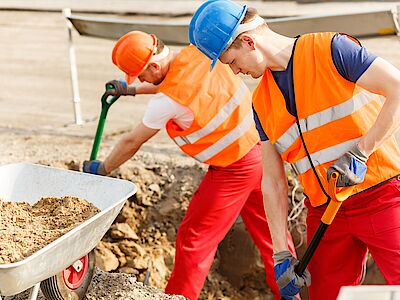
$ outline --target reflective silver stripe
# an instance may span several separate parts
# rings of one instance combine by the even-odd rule
[[[188,142],[192,144],[204,137],[212,132],[225,121],[240,104],[243,100],[248,90],[243,81],[235,94],[221,109],[205,126],[197,131],[190,134],[181,138],[186,138]]]
[[[314,165],[317,166],[325,163],[331,161],[336,160],[346,152],[350,150],[352,146],[353,146],[362,138],[355,138],[357,139],[350,140],[324,149],[311,154],[311,159]],[[298,175],[304,173],[312,168],[312,167],[307,156],[303,158],[292,164],[293,169],[295,170]]]
[[[251,109],[246,117],[242,120],[243,121],[239,124],[232,130],[230,132],[215,143],[195,156],[193,157],[201,162],[204,162],[216,155],[235,141],[241,136],[248,130],[249,130],[254,121],[253,120],[253,113]]]
[[[358,110],[363,106],[371,101],[373,97],[377,97],[377,95],[365,90],[361,90],[358,94],[355,95],[347,101],[314,114],[307,117],[299,120],[300,126],[303,133],[314,129],[322,126],[331,122],[345,117],[352,114]],[[275,143],[276,147],[281,154],[285,152],[299,137],[298,127],[295,122]]]
[[[173,141],[180,147],[184,145],[189,143],[185,137],[181,137],[180,136],[173,138]]]

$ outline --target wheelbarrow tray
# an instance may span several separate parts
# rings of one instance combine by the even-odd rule
[[[87,200],[101,210],[100,212],[30,256],[18,262],[7,264],[0,264],[0,295],[5,296],[15,295],[60,272],[91,251],[99,242],[121,210],[126,200],[136,192],[136,186],[128,181],[55,168],[27,163],[5,165],[0,167],[0,198],[5,201],[26,202],[33,204],[43,197],[53,197],[74,196]]]

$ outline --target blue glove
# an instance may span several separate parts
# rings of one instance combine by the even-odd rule
[[[85,160],[83,163],[83,167],[82,168],[84,173],[89,173],[97,175],[101,175],[106,176],[107,174],[106,170],[105,169],[104,163],[98,160],[88,160],[90,161]]]
[[[294,296],[300,292],[301,288],[307,285],[308,287],[311,283],[311,276],[307,269],[305,271],[301,277],[295,273],[295,268],[299,261],[293,257],[290,251],[282,251],[276,253],[273,255],[274,263],[274,268],[276,280],[280,293],[285,299],[289,300],[293,300],[298,299]]]
[[[328,181],[333,172],[336,171],[340,174],[337,182],[337,186],[340,187],[352,186],[360,183],[364,181],[365,176],[367,169],[366,163],[368,159],[368,156],[361,152],[357,144],[347,152],[331,165],[327,171],[327,177]]]

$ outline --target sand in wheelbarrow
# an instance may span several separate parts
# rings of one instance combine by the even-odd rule
[[[0,200],[0,264],[13,263],[24,259],[53,241],[99,212],[99,209],[92,204],[83,199],[67,196],[59,198],[53,197],[42,198],[33,205],[25,202],[8,202]]]

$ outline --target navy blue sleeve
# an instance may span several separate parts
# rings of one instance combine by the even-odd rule
[[[261,141],[265,141],[269,140],[261,125],[260,121],[257,114],[255,110],[253,108],[253,113],[254,119],[260,138]]]
[[[333,38],[332,45],[332,55],[334,63],[337,69],[341,76],[348,80],[355,83],[368,68],[377,57],[377,56],[367,51],[367,49],[355,43],[345,35],[339,34]]]

